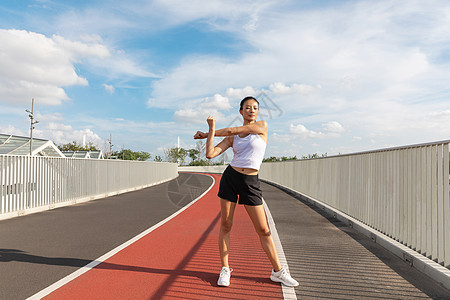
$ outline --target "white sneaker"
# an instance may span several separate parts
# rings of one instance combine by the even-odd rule
[[[273,269],[271,274],[270,279],[275,282],[279,282],[286,286],[293,287],[298,286],[299,284],[296,280],[292,278],[285,268],[282,268],[280,271],[276,272],[275,273]]]
[[[230,282],[231,273],[233,270],[233,269],[225,267],[224,266],[221,270],[217,284],[220,286],[229,286]]]

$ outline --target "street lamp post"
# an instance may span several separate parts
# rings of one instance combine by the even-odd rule
[[[30,120],[30,156],[32,156],[32,150],[33,134],[34,124],[40,123],[39,122],[38,120],[34,120],[34,98],[32,98],[32,106],[31,111],[27,109],[26,108],[26,112],[30,113],[29,114]]]
[[[109,159],[111,159],[112,148],[114,145],[112,143],[112,134],[110,134],[110,139],[108,140],[109,144]]]
[[[29,168],[30,166],[29,175],[29,181],[27,184],[28,188],[27,199],[27,207],[30,207],[31,203],[32,183],[33,172],[32,151],[33,133],[34,125],[40,122],[38,120],[34,120],[34,98],[32,98],[32,104],[31,111],[27,109],[25,110],[29,113],[30,121],[30,154],[29,152],[30,157]]]

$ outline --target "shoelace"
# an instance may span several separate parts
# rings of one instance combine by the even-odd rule
[[[226,273],[226,275],[230,275],[233,270],[234,269],[231,268],[227,269],[222,269],[220,275],[221,277],[225,275]]]
[[[288,273],[286,269],[282,269],[282,273],[281,271],[279,278],[285,280],[288,275]]]

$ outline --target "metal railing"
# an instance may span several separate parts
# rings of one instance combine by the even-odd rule
[[[449,141],[402,147],[315,159],[269,163],[263,163],[260,172],[260,178],[284,186],[329,205],[379,231],[431,259],[447,267],[450,267],[450,213],[449,190]]]
[[[99,198],[160,183],[178,177],[177,164],[169,163],[147,162],[112,160],[96,160],[69,158],[58,158],[0,155],[0,193],[1,199],[0,216],[16,212],[19,214],[28,210],[41,207],[47,207],[51,208],[69,202],[75,203],[81,201]]]

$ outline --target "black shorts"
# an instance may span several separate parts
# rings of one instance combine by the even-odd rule
[[[262,192],[260,188],[260,183],[258,175],[246,175],[239,172],[235,170],[230,166],[228,166],[223,173],[220,182],[218,197],[236,203],[247,205],[255,206],[263,204],[262,199]]]

